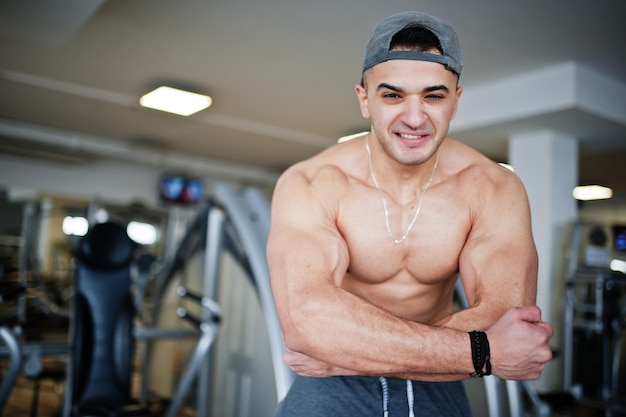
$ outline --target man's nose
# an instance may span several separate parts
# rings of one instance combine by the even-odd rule
[[[419,99],[415,98],[405,100],[402,116],[402,122],[408,126],[415,129],[423,125],[427,117],[425,112],[424,105]]]

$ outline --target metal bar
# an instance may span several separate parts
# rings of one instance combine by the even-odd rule
[[[500,382],[501,380],[497,377],[492,375],[483,378],[485,387],[488,409],[489,417],[500,417],[505,414],[503,413],[504,407],[502,401]]]
[[[530,400],[532,404],[534,411],[534,417],[549,417],[551,414],[551,408],[549,404],[541,400],[539,396],[534,388],[529,381],[523,380],[524,381],[519,381],[519,383]]]
[[[200,333],[197,329],[187,329],[173,328],[169,329],[165,328],[142,328],[134,330],[134,338],[138,340],[166,339],[169,338],[197,338]]]
[[[0,338],[2,338],[6,344],[9,351],[10,363],[9,367],[0,386],[0,414],[2,414],[10,393],[22,367],[22,354],[20,345],[12,331],[3,325],[0,329]]]
[[[573,325],[575,302],[574,274],[578,269],[578,263],[580,252],[580,246],[582,230],[582,225],[577,222],[573,226],[571,239],[572,243],[570,247],[572,249],[567,267],[566,284],[566,302],[564,322],[563,363],[564,361],[563,373],[564,390],[571,393],[573,381],[572,371],[573,357]]]
[[[188,312],[185,308],[178,308],[177,311],[178,316],[182,319],[186,320],[194,326],[198,328],[200,328],[202,324],[203,323],[201,319]]]
[[[510,417],[524,417],[524,409],[521,396],[521,391],[519,381],[507,380],[505,382],[509,404]]]
[[[206,360],[212,343],[215,337],[217,325],[211,325],[203,324],[203,333],[196,347],[179,383],[175,394],[173,397],[167,412],[166,417],[176,417],[178,411],[198,371]],[[201,411],[199,406],[197,413],[198,416],[207,416],[206,411]],[[206,392],[203,393],[206,397]]]
[[[247,256],[252,274],[251,278],[254,283],[266,323],[276,383],[277,398],[279,402],[284,398],[295,378],[293,371],[284,363],[283,358],[284,353],[282,341],[282,332],[271,290],[267,261],[265,252],[270,222],[269,206],[258,189],[252,188],[246,189],[243,194],[238,192],[230,186],[224,183],[218,183],[215,188],[215,193],[226,209],[230,220],[239,238]]]
[[[619,393],[620,388],[620,381],[619,374],[620,374],[622,351],[626,334],[621,330],[618,332],[616,332],[616,338],[613,355],[611,375],[612,375],[611,391],[614,393]]]
[[[210,211],[208,215],[204,263],[204,270],[203,295],[201,302],[204,307],[202,317],[203,322],[208,323],[216,322],[213,307],[209,300],[215,300],[217,296],[217,291],[224,241],[224,230],[226,219],[226,214],[222,208],[215,206]],[[210,378],[211,367],[208,358],[208,346],[206,347],[207,352],[203,355],[202,360],[198,364],[199,368],[196,370],[198,377],[196,392],[197,403],[196,405],[198,416],[208,416],[208,401],[211,383]],[[215,336],[215,330],[211,335]],[[216,311],[219,313],[219,306]],[[209,340],[209,345],[213,340]]]
[[[61,355],[65,355],[69,353],[71,347],[67,344],[61,343],[20,343],[20,350],[23,355],[40,355],[44,356]],[[12,348],[9,346],[0,346],[0,357],[6,357],[12,355]]]

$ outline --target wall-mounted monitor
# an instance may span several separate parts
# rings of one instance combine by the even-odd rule
[[[626,225],[614,225],[613,228],[613,242],[614,250],[619,251],[626,251]]]
[[[170,174],[165,174],[160,178],[159,185],[159,197],[162,202],[167,203],[175,203],[187,205],[191,205],[196,204],[201,201],[204,195],[204,184],[202,180],[195,178],[182,175]]]

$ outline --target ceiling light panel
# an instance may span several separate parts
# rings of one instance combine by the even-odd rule
[[[185,116],[191,115],[209,107],[212,103],[211,97],[204,95],[165,86],[161,86],[156,89],[148,93],[140,98],[140,104],[144,107],[158,110]]]

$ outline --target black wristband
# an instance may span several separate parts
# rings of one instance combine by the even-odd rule
[[[487,375],[491,375],[490,353],[489,344],[486,333],[478,331],[469,332],[471,347],[473,365],[476,372],[470,374],[472,378],[482,377]]]

